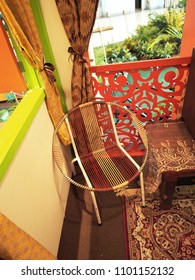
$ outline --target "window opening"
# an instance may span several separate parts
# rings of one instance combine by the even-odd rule
[[[93,60],[92,65],[99,65],[132,61],[143,59],[147,59],[166,58],[177,55],[179,50],[178,44],[181,40],[182,34],[182,30],[184,21],[186,0],[158,1],[145,0],[139,1],[120,0],[120,4],[118,1],[106,0],[100,0],[96,16],[96,18],[90,42],[89,51],[89,55]],[[144,39],[140,45],[137,37],[142,35],[147,37],[144,45]],[[152,27],[147,25],[151,19],[154,23]],[[136,31],[139,25],[139,33]],[[158,30],[154,31],[156,27]],[[158,35],[163,35],[162,37]],[[158,47],[159,44],[161,48]]]
[[[1,13],[0,14],[0,72],[0,122],[4,122],[7,121],[9,117],[15,109],[19,103],[22,98],[24,97],[27,90],[27,86],[23,72],[24,71],[22,63],[18,58],[12,42],[11,36],[10,35],[5,21]]]

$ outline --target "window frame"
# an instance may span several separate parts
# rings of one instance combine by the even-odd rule
[[[0,184],[2,180],[14,157],[18,150],[20,145],[28,130],[40,107],[45,101],[45,94],[44,89],[38,73],[28,62],[22,55],[14,41],[12,37],[12,42],[18,58],[23,64],[25,70],[24,74],[27,85],[29,89],[17,107],[9,118],[7,122],[3,123],[3,125],[0,129]],[[39,33],[43,48],[45,56],[46,62],[51,62],[55,67],[55,61],[49,39],[42,12],[40,5],[39,0],[30,0],[30,4],[32,9]],[[63,90],[61,86],[60,79],[56,68],[55,71],[56,83],[61,97],[61,101],[64,113],[68,112],[67,111],[67,107]]]
[[[9,118],[6,122],[0,123],[0,182],[1,182],[15,155],[32,122],[45,99],[45,93],[41,82],[37,72],[28,62],[23,56],[19,50],[16,43],[14,41],[12,36],[10,32],[8,31],[15,51],[18,59],[23,65],[25,70],[23,74],[27,85],[27,90],[25,95],[15,109]]]

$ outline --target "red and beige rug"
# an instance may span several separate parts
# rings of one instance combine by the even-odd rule
[[[183,189],[178,188],[178,191],[174,199],[170,210],[160,210],[159,205],[159,199],[147,199],[147,206],[143,209],[140,199],[135,196],[132,198],[126,198],[126,215],[127,235],[129,259],[134,260],[195,260],[195,199],[194,195],[188,195],[188,198],[179,192]]]

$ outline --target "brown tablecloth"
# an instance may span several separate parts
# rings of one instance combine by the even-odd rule
[[[162,179],[162,172],[171,171],[179,171],[189,169],[195,169],[195,142],[192,138],[191,134],[182,121],[173,121],[175,122],[157,123],[151,124],[147,126],[147,131],[149,143],[149,158],[144,170],[144,179],[146,192],[150,193],[154,193],[157,191]]]

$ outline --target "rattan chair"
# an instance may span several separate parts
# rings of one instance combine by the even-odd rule
[[[112,190],[117,192],[127,187],[136,177],[140,176],[140,182],[142,201],[143,206],[145,206],[144,184],[142,170],[147,160],[148,148],[148,144],[145,130],[140,122],[135,115],[125,107],[114,103],[99,101],[95,101],[91,102],[88,102],[70,110],[62,119],[57,126],[54,132],[53,147],[53,154],[57,165],[63,174],[69,181],[75,185],[91,192],[93,202],[98,223],[101,224],[101,219],[95,196],[95,191],[108,191]],[[119,114],[123,114],[125,119],[128,119],[136,128],[137,134],[139,134],[145,150],[143,161],[141,166],[131,157],[120,142],[117,133],[117,127],[120,123],[118,118]],[[72,162],[72,169],[74,173],[74,164],[76,160],[80,168],[86,181],[86,185],[82,185],[74,180],[69,176],[61,149],[58,137],[58,129],[65,120],[70,136],[75,155],[75,157]]]

